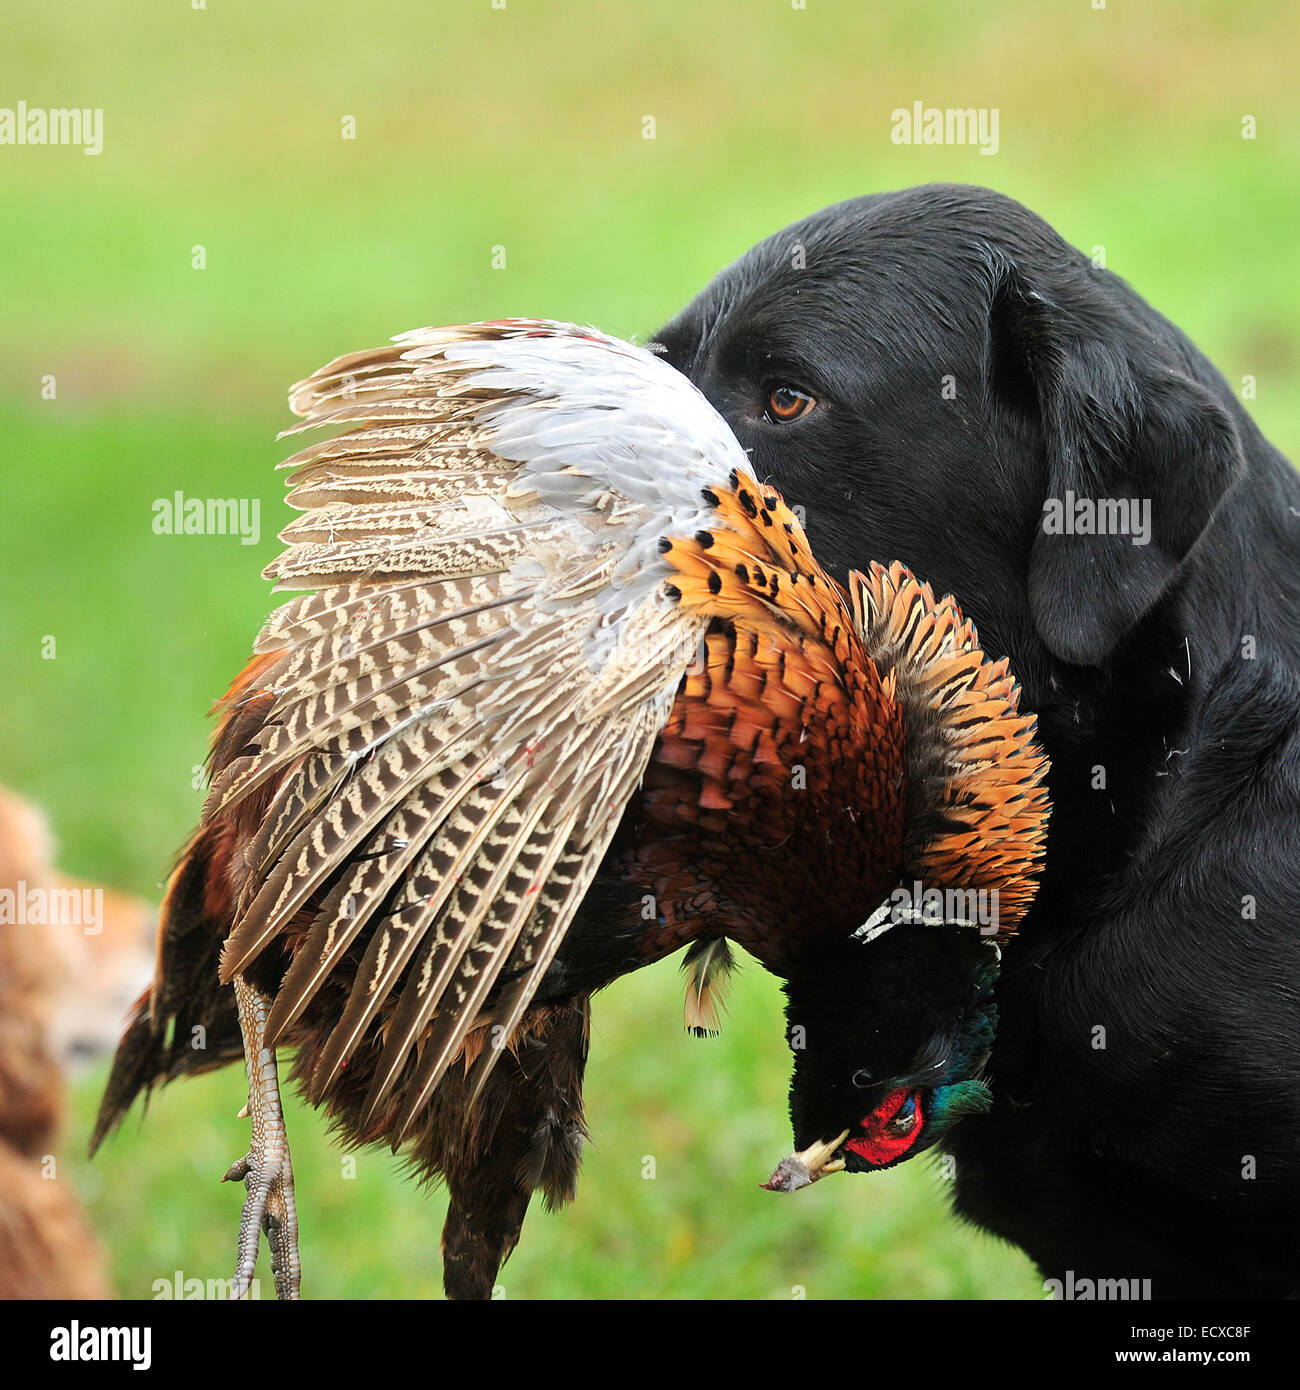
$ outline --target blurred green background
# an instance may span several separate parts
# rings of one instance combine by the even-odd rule
[[[1292,457],[1300,445],[1300,242],[1300,87],[1294,82],[1297,17],[1290,7],[1203,2],[867,5],[853,0],[661,0],[636,6],[544,0],[299,5],[237,0],[108,6],[85,1],[10,8],[0,63],[0,105],[103,107],[104,151],[0,146],[0,424],[5,445],[0,540],[7,565],[0,643],[10,671],[0,728],[0,779],[39,801],[55,821],[66,870],[151,895],[197,815],[208,706],[238,669],[271,599],[258,571],[276,553],[285,386],[331,356],[421,324],[525,313],[589,321],[617,334],[649,336],[715,272],[759,238],[821,205],[864,192],[935,180],[987,183],[1026,202],[1182,325],[1234,383],[1255,377],[1259,424]],[[1028,1261],[948,1215],[942,1176],[921,1163],[869,1179],[838,1179],[784,1202],[755,1186],[788,1147],[784,1049],[775,984],[754,967],[741,976],[724,1036],[699,1043],[681,1033],[679,977],[673,961],[622,982],[597,999],[587,1102],[595,1141],[574,1208],[532,1217],[502,1280],[508,1297],[1043,1297]],[[241,1077],[232,1072],[172,1088],[87,1166],[80,1158],[102,1071],[79,1087],[64,1147],[125,1297],[149,1297],[154,1279],[229,1275],[241,1193],[216,1181],[246,1144]],[[315,1113],[292,1111],[307,1296],[437,1296],[442,1197],[423,1195],[385,1151],[363,1152],[350,1179]],[[151,502],[180,489],[188,495],[262,498],[261,541],[153,535]],[[890,112],[914,103],[999,108],[1000,150],[892,145]]]

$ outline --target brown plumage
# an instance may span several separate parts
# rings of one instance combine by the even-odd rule
[[[486,1297],[537,1187],[555,1204],[572,1196],[584,1132],[581,1099],[590,993],[619,974],[693,942],[687,1023],[711,1030],[730,939],[788,978],[828,939],[850,935],[905,876],[1001,892],[1005,936],[1031,897],[1045,824],[1042,766],[1005,664],[986,661],[969,622],[900,567],[873,566],[842,590],[818,568],[799,522],[777,493],[750,477],[735,439],[690,384],[645,352],[570,326],[513,321],[409,334],[395,346],[339,359],[293,391],[294,410],[343,432],[294,456],[290,501],[306,513],[282,534],[289,548],[267,571],[282,587],[315,589],[273,614],[223,703],[204,815],[168,886],[156,982],[125,1038],[101,1108],[96,1144],[143,1087],[247,1054],[252,1072],[254,1148],[231,1172],[250,1187],[239,1265],[250,1274],[259,1223],[271,1236],[279,1293],[292,1296],[293,1201],[274,1085],[274,1048],[295,1048],[293,1076],[353,1144],[386,1139],[452,1190],[444,1243],[448,1292]],[[206,1053],[189,1045],[196,1024],[208,1030]]]

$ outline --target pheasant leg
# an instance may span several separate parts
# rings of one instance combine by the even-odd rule
[[[229,1167],[222,1181],[244,1181],[247,1195],[242,1214],[237,1251],[237,1265],[231,1292],[233,1300],[249,1296],[262,1230],[267,1234],[276,1297],[282,1300],[299,1298],[300,1268],[297,1235],[297,1217],[290,1157],[279,1090],[275,1051],[264,1046],[265,1025],[271,1002],[239,976],[234,981],[249,1082],[249,1098],[245,1113],[250,1117],[252,1134],[248,1153]]]

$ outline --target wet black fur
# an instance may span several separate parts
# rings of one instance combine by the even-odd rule
[[[823,211],[754,247],[658,334],[669,359],[698,383],[751,451],[755,472],[804,508],[818,559],[841,578],[851,565],[898,559],[963,602],[991,655],[1010,655],[1051,760],[1052,824],[1045,886],[1021,936],[1006,950],[991,1075],[995,1106],[954,1131],[957,1212],[1023,1246],[1049,1277],[1151,1277],[1156,1295],[1290,1295],[1300,1283],[1300,478],[1257,429],[1227,382],[1179,330],[1016,202],[980,189],[935,186],[855,200]],[[1078,496],[1151,499],[1152,540],[1043,534],[1043,502],[1070,489]],[[792,425],[762,419],[764,396],[779,383],[810,391],[819,407]]]

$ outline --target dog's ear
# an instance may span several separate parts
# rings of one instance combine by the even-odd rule
[[[1169,589],[1185,559],[1245,464],[1238,432],[1228,412],[1174,360],[1171,348],[1140,329],[1126,312],[1107,325],[1105,316],[1066,312],[1029,286],[1019,271],[1000,259],[995,265],[990,317],[988,376],[990,394],[1041,438],[1045,461],[1043,512],[1030,554],[1027,589],[1031,614],[1043,643],[1059,658],[1079,665],[1097,665]]]

